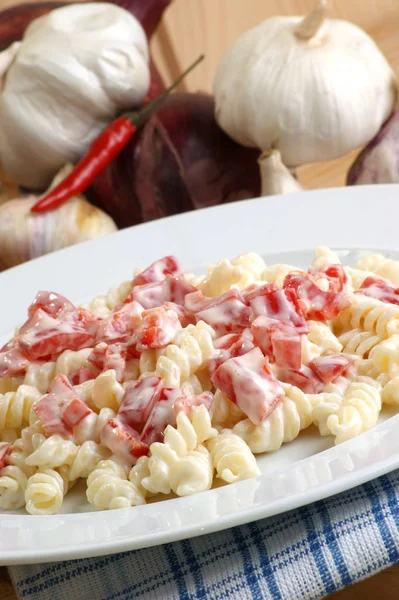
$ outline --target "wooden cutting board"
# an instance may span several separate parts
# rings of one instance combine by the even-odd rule
[[[191,60],[202,53],[206,53],[206,60],[186,81],[182,89],[193,91],[201,90],[210,91],[216,66],[226,47],[241,33],[269,16],[280,14],[303,14],[313,6],[315,0],[175,0],[166,12],[164,20],[152,43],[152,50],[165,80],[172,81]],[[350,20],[366,29],[375,40],[395,70],[399,75],[399,0],[335,0],[332,4],[332,15]],[[373,600],[377,597],[386,600],[397,600],[399,596],[399,566],[385,571],[367,581],[355,585],[332,596],[336,600]],[[344,185],[346,173],[357,152],[337,160],[301,167],[299,177],[302,184],[309,189]],[[8,578],[6,569],[0,567],[0,600],[17,600]],[[0,0],[0,9],[19,3],[8,0]]]

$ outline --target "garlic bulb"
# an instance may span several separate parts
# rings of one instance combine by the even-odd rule
[[[258,159],[258,163],[260,168],[261,182],[261,195],[263,196],[295,193],[303,190],[303,188],[283,163],[281,159],[281,153],[277,150],[264,151]]]
[[[393,110],[397,89],[393,71],[371,38],[362,30],[350,22],[326,18],[327,1],[321,0],[306,18],[279,16],[270,18],[240,37],[227,51],[218,68],[214,83],[216,106],[216,119],[223,130],[239,143],[264,150],[279,148],[285,165],[292,167],[311,162],[327,160],[340,156],[370,140]]]
[[[0,73],[2,77],[2,89],[0,95],[0,159],[4,168],[19,184],[32,189],[44,189],[65,162],[76,162],[103,128],[121,111],[138,105],[147,93],[150,81],[148,45],[144,31],[137,19],[121,7],[108,3],[85,3],[65,6],[33,21],[26,31],[22,43],[16,43],[0,55]]]
[[[42,214],[35,214],[30,212],[31,207],[38,200],[37,196],[30,195],[23,198],[14,199],[0,205],[0,271],[53,251],[115,232],[117,228],[111,217],[99,209],[93,206],[81,196],[72,199],[58,209]],[[52,187],[65,177],[72,167],[68,165],[55,177]]]

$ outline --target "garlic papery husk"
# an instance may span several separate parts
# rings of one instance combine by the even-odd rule
[[[31,208],[38,200],[37,196],[30,195],[12,200],[0,205],[0,271],[17,265],[50,252],[115,232],[117,228],[113,220],[108,215],[85,200],[83,196],[73,198],[59,208],[47,213],[35,214],[31,212]],[[52,184],[54,186],[69,173],[72,167],[67,165],[57,176]]]
[[[304,18],[284,16],[272,17],[240,37],[227,51],[218,67],[214,82],[214,91],[216,103],[216,119],[223,130],[239,143],[264,150],[276,147],[280,150],[283,162],[289,167],[336,158],[367,142],[375,135],[394,108],[397,87],[393,71],[371,38],[354,24],[342,20],[326,18],[327,2],[321,1],[316,6],[313,13]]]
[[[269,151],[264,151],[260,156],[258,160],[261,178],[261,195],[264,196],[284,194],[290,194],[303,191],[302,187],[282,161],[280,152],[274,149]]]
[[[84,153],[92,141],[117,114],[140,104],[148,90],[150,81],[148,44],[144,31],[137,19],[121,7],[108,3],[82,3],[59,8],[33,21],[27,29],[22,42],[12,51],[16,54],[7,69],[9,50],[5,60],[0,59],[0,67],[3,66],[2,89],[0,96],[0,159],[4,168],[17,183],[31,189],[45,189],[59,169],[67,162],[76,162]]]

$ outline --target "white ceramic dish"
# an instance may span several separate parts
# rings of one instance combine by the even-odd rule
[[[393,257],[399,257],[396,226],[392,226],[399,218],[399,185],[322,190],[295,195],[246,201],[178,216],[129,229],[102,239],[72,247],[0,274],[0,342],[4,342],[12,333],[14,326],[23,320],[28,303],[39,289],[56,290],[77,302],[83,301],[130,277],[137,266],[144,266],[166,254],[175,254],[181,259],[187,271],[201,270],[209,263],[247,251],[259,252],[270,262],[287,262],[305,266],[309,263],[315,246],[326,245],[341,251],[349,265],[362,250],[380,249]],[[212,532],[283,512],[343,491],[399,467],[399,417],[385,412],[379,425],[356,439],[331,449],[331,439],[318,437],[311,429],[276,453],[259,457],[262,476],[189,497],[169,500],[123,510],[87,513],[83,490],[72,490],[60,515],[43,517],[0,512],[0,564],[14,564],[79,558],[130,550]]]

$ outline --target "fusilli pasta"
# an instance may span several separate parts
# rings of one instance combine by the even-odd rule
[[[231,483],[259,475],[260,471],[257,465],[256,460],[250,449],[243,439],[229,430],[224,430],[217,437],[210,439],[207,443],[208,450],[210,451],[213,465],[216,470],[218,477],[230,484]]]

